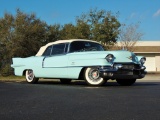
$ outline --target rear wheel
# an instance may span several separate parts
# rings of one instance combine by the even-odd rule
[[[99,76],[99,72],[97,68],[95,67],[88,67],[90,68],[86,68],[84,72],[84,76],[85,80],[87,83],[87,84],[95,86],[98,86],[103,85],[106,81],[102,78]]]
[[[40,78],[36,78],[33,72],[33,70],[27,70],[26,73],[26,81],[29,83],[37,83],[39,79]]]
[[[117,83],[123,86],[130,86],[135,83],[136,79],[116,79]]]
[[[67,84],[71,83],[71,79],[60,79],[61,83],[63,84]]]

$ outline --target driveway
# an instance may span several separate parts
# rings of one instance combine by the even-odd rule
[[[132,86],[120,86],[115,82],[108,82],[105,86],[99,87],[92,87],[88,86],[82,81],[74,81],[68,85],[63,85],[58,81],[52,81],[50,80],[46,81],[42,80],[37,84],[28,84],[25,82],[0,82],[0,120],[33,120],[31,119],[39,120],[144,120],[160,120],[160,83],[159,76],[149,75],[146,79],[139,80]]]

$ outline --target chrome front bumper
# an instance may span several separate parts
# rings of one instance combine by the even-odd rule
[[[139,79],[145,77],[145,76],[147,72],[145,71],[146,67],[145,66],[141,66],[137,64],[115,64],[112,66],[105,66],[99,67],[98,71],[99,70],[100,77],[108,79]]]

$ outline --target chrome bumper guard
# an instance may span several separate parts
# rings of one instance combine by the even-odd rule
[[[99,70],[100,77],[104,78],[113,79],[136,79],[145,77],[145,76],[147,72],[145,71],[146,67],[144,66],[142,66],[134,64],[115,64],[112,66],[105,66],[99,67],[98,71]]]

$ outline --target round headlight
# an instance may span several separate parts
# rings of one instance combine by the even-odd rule
[[[144,57],[140,59],[141,64],[144,64],[146,60],[146,58]]]
[[[110,54],[109,53],[106,57],[106,59],[108,62],[112,62],[114,58],[114,55]]]

